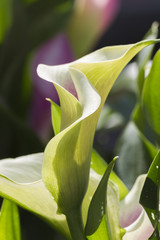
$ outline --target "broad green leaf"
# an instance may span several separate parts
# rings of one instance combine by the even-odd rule
[[[101,175],[103,175],[105,173],[107,166],[107,164],[97,152],[93,149],[91,159],[91,168],[96,172]],[[119,197],[121,201],[126,195],[127,195],[128,191],[127,187],[124,184],[116,174],[112,171],[110,175],[110,179],[118,186],[119,193]]]
[[[160,133],[160,127],[159,123],[160,115],[160,106],[159,108],[160,96],[159,91],[160,87],[160,83],[159,79],[160,75],[160,67],[159,69],[160,61],[160,51],[158,51],[155,56],[153,60],[152,66],[149,74],[145,81],[142,94],[142,105],[144,112],[146,118],[150,126],[157,135],[159,135]]]
[[[16,205],[12,202],[8,200],[4,199],[2,205],[0,215],[0,239],[7,240],[20,240],[21,238],[20,223],[18,209]]]
[[[0,44],[2,43],[4,38],[5,38],[5,35],[9,28],[11,24],[12,20],[12,0],[1,0],[0,3]]]
[[[160,226],[158,226],[160,219],[159,207],[160,201],[159,197],[160,185],[160,152],[159,150],[151,165],[148,172],[147,177],[144,184],[141,195],[140,202],[144,208],[155,230],[153,234],[153,236],[157,237],[157,240],[160,236],[159,233],[160,229],[157,228]]]
[[[119,74],[129,61],[141,50],[145,47],[159,41],[149,40],[130,45],[110,47],[103,48],[80,59],[72,63],[59,66],[51,66],[39,65],[38,70],[39,76],[55,84],[60,97],[62,116],[62,131],[50,141],[45,150],[43,170],[43,178],[46,185],[49,190],[53,195],[58,204],[60,210],[64,212],[70,211],[71,208],[77,208],[81,203],[87,188],[92,145],[95,130],[99,115],[106,98],[110,90]],[[65,86],[73,80],[78,94],[79,104],[77,100],[72,97],[70,109],[72,116],[72,121],[67,117],[65,120],[65,124],[63,124],[63,114],[66,110],[67,106],[67,99],[71,98],[68,93],[64,90]],[[74,191],[76,198],[71,201],[69,200]],[[66,186],[69,185],[70,189],[66,192]],[[72,181],[69,179],[72,173]]]
[[[51,105],[51,113],[52,125],[55,135],[56,135],[60,132],[61,124],[61,108],[58,106],[60,105],[58,105],[52,101],[53,100],[47,99],[50,101]]]
[[[111,235],[110,230],[109,223],[107,220],[108,216],[107,215],[106,208],[107,200],[106,195],[107,197],[107,185],[109,177],[115,162],[116,157],[108,166],[106,171],[101,180],[92,198],[89,208],[88,212],[88,216],[86,225],[85,229],[85,233],[88,239],[97,239],[98,235],[100,239],[110,239]],[[97,235],[96,233],[97,231]]]

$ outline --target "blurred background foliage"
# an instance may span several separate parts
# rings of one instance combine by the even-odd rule
[[[36,68],[39,63],[45,63],[50,65],[67,63],[89,52],[101,47],[109,45],[132,43],[144,38],[158,38],[158,26],[156,22],[151,26],[152,22],[160,20],[160,0],[102,0],[24,0],[0,0],[0,137],[0,158],[14,157],[26,154],[43,151],[47,142],[54,134],[51,127],[50,103],[45,100],[47,96],[59,104],[57,93],[52,85],[41,80],[36,73]],[[102,112],[95,136],[94,147],[108,163],[115,155],[121,155],[117,163],[117,173],[130,188],[138,174],[146,172],[156,152],[160,142],[159,137],[160,132],[158,123],[159,115],[156,110],[159,106],[154,107],[150,103],[151,98],[155,97],[155,102],[160,103],[159,95],[157,85],[160,74],[158,68],[151,73],[155,80],[151,86],[149,80],[144,80],[152,77],[148,73],[150,66],[148,62],[154,54],[156,49],[148,48],[134,59],[121,74],[110,94]],[[33,215],[20,208],[23,240],[31,239],[63,239],[58,235],[53,233],[53,229]],[[155,62],[158,67],[159,55],[155,56]],[[155,95],[155,89],[157,89],[157,94]],[[145,35],[150,27],[150,31]]]

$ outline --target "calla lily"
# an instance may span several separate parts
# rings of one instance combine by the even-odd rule
[[[105,100],[111,88],[117,77],[128,61],[149,42],[144,41],[136,45],[129,45],[121,47],[110,47],[99,50],[84,57],[72,63],[59,66],[53,66],[39,65],[38,70],[37,69],[39,76],[46,80],[54,83],[60,98],[62,117],[61,128],[61,132],[49,142],[45,150],[42,174],[43,172],[43,179],[47,188],[54,197],[59,207],[59,211],[66,215],[77,210],[77,206],[80,206],[84,197],[88,183],[90,163],[92,146],[94,134],[99,115]],[[65,90],[67,82],[73,82],[77,91],[79,102],[75,97]],[[76,196],[71,202],[71,196],[76,192]],[[70,188],[66,190],[66,185]],[[72,172],[72,178],[70,177]]]
[[[35,213],[57,228],[61,232],[70,239],[70,235],[68,227],[77,229],[80,218],[82,204],[82,216],[85,208],[82,202],[87,197],[87,193],[93,185],[89,180],[93,177],[90,171],[90,165],[92,153],[92,147],[93,139],[99,115],[106,98],[113,84],[121,71],[125,66],[135,55],[138,51],[151,44],[157,42],[156,40],[149,40],[140,42],[136,44],[103,48],[80,59],[71,63],[58,66],[53,66],[40,65],[38,68],[38,74],[43,78],[54,83],[60,98],[61,108],[61,131],[48,143],[44,153],[35,154],[18,158],[14,160],[6,160],[0,161],[0,195],[14,201],[21,206]],[[70,83],[74,83],[78,99],[67,90]],[[83,239],[81,229],[79,233],[79,239]],[[74,226],[72,225],[74,219]]]
[[[73,11],[71,15],[70,20],[64,33],[60,33],[55,37],[52,38],[45,43],[37,49],[31,63],[31,75],[33,83],[33,97],[32,104],[30,112],[30,122],[31,126],[45,143],[48,139],[50,134],[50,128],[51,124],[49,124],[50,114],[50,108],[49,104],[45,100],[46,97],[52,99],[55,103],[59,102],[58,96],[54,86],[41,80],[37,75],[36,70],[39,63],[51,65],[55,65],[67,63],[72,61],[76,58],[81,56],[87,53],[99,39],[103,33],[103,32],[107,30],[115,16],[118,9],[119,4],[119,0],[76,0],[74,4]],[[77,95],[75,89],[71,84],[68,86],[73,95]],[[84,25],[82,22],[83,19]]]

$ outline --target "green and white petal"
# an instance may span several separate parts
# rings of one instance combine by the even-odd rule
[[[133,223],[140,215],[143,209],[139,202],[140,198],[140,196],[146,177],[146,175],[140,175],[137,179],[135,183],[130,191],[127,195],[120,203],[120,219],[121,227],[125,228]]]
[[[5,159],[0,161],[0,196],[11,200],[18,205],[34,213],[43,219],[63,234],[69,238],[70,236],[65,216],[62,213],[61,215],[57,214],[57,205],[53,197],[50,193],[46,188],[42,180],[41,171],[42,169],[43,153],[39,153],[20,157],[13,159]]]
[[[45,154],[41,153],[35,153],[37,154],[33,154],[19,157],[15,158],[11,158],[0,160],[0,175],[4,176],[4,177],[8,178],[16,183],[31,183],[39,180],[42,179],[41,170],[42,169],[43,155]]]
[[[139,217],[138,217],[136,221],[126,228],[125,227],[126,233],[123,238],[123,240],[145,240],[149,239],[149,238],[152,234],[154,230],[154,229],[149,219],[149,218],[144,210],[143,210]]]

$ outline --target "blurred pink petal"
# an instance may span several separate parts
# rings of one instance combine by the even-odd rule
[[[141,213],[143,209],[139,202],[140,196],[144,183],[146,176],[144,175],[142,175],[137,178],[137,179],[131,190],[125,198],[121,201],[120,206],[120,219],[121,227],[124,228],[128,226],[134,222],[139,216]]]
[[[92,8],[92,13],[96,15],[93,15],[98,18],[97,33],[98,31],[100,35],[101,34],[108,29],[109,25],[110,26],[118,11],[120,3],[120,0],[89,0],[85,2],[88,8],[88,10],[89,14]]]
[[[73,47],[73,49],[76,55],[76,57],[79,57],[85,54],[90,50],[92,49],[94,45],[100,38],[104,32],[108,29],[116,15],[118,11],[120,3],[120,0],[76,0],[74,6],[74,10],[69,23],[67,31],[70,40]]]
[[[43,45],[37,50],[32,62],[32,69],[33,83],[35,88],[39,90],[39,92],[43,98],[47,97],[52,99],[53,101],[58,103],[58,94],[55,93],[56,91],[53,85],[53,84],[48,83],[47,85],[45,81],[38,77],[36,70],[38,65],[38,64],[57,65],[67,63],[72,61],[73,59],[73,55],[67,38],[66,35],[61,33],[55,37],[54,37],[47,42]]]
[[[147,175],[142,175],[137,178],[137,179],[131,190],[125,198],[121,201],[120,206],[120,224],[122,228],[125,228],[126,232],[126,233],[123,238],[123,240],[146,240],[150,237],[154,230],[152,225],[145,211],[139,203],[140,196],[144,183],[146,176]]]
[[[39,78],[36,71],[38,64],[42,63],[50,65],[55,65],[67,63],[73,61],[73,55],[66,35],[62,33],[51,39],[39,48],[36,52],[33,58],[31,66],[32,66],[31,73],[33,84],[33,96],[31,108],[30,113],[30,123],[33,129],[35,130],[42,140],[46,141],[49,137],[51,126],[50,107],[50,103],[45,100],[45,98],[51,98],[54,102],[59,103],[59,100],[57,92],[52,83],[47,82]],[[74,90],[74,86],[69,86],[73,92],[75,94]]]
[[[142,212],[135,222],[130,225],[130,226],[126,228],[126,232],[127,231],[123,238],[123,240],[148,240],[149,238],[152,234],[154,230],[154,229],[145,211],[143,210]]]

